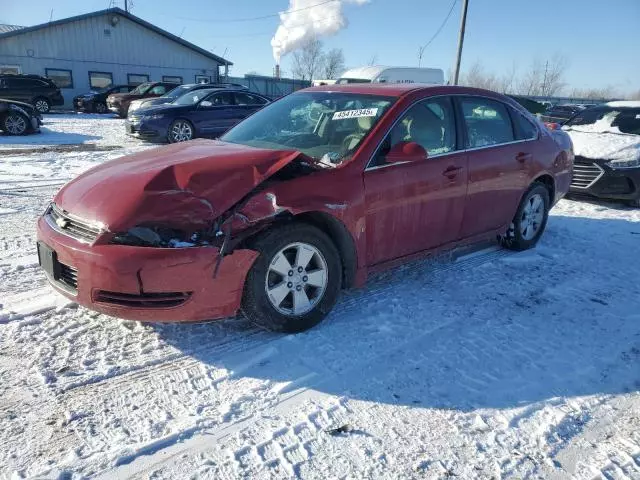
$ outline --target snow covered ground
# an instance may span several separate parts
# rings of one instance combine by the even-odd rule
[[[519,254],[491,248],[465,255],[415,263],[374,278],[366,288],[345,293],[333,313],[319,327],[301,335],[285,336],[259,331],[241,318],[197,325],[153,325],[120,320],[79,308],[53,292],[36,265],[34,224],[55,192],[66,181],[94,164],[149,146],[124,137],[120,119],[88,117],[86,123],[77,116],[49,116],[40,144],[84,143],[95,148],[64,151],[58,149],[26,150],[0,137],[0,359],[0,478],[192,478],[196,479],[339,478],[529,478],[640,479],[640,212],[620,205],[563,201],[553,210],[545,236],[536,249]]]

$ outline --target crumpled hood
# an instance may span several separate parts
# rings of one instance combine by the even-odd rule
[[[566,130],[573,142],[575,155],[592,159],[633,161],[640,157],[640,135],[636,135],[620,133],[583,131],[572,128]]]
[[[256,186],[298,157],[300,153],[294,150],[268,150],[210,140],[196,140],[149,150],[109,161],[86,172],[64,186],[53,200],[60,208],[84,220],[101,224],[110,231],[121,232],[136,225],[150,224],[190,229],[207,226],[245,196]]]

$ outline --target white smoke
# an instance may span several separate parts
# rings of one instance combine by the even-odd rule
[[[295,50],[311,39],[332,35],[343,29],[348,25],[348,21],[343,14],[343,4],[349,3],[361,5],[370,0],[289,0],[289,7],[287,11],[280,13],[280,24],[271,42],[274,58],[278,64],[282,56]]]

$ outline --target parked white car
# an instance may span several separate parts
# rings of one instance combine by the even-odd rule
[[[418,83],[432,85],[444,85],[444,73],[442,69],[430,68],[395,67],[375,66],[367,66],[349,70],[343,73],[336,83],[340,84],[357,83]]]

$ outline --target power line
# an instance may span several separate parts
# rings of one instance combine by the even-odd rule
[[[439,34],[444,27],[450,17],[457,2],[457,0],[454,0],[447,15],[443,21],[442,23],[434,34],[424,46],[420,47],[420,51],[423,52],[435,39]]]
[[[209,23],[214,22],[244,22],[260,20],[279,17],[281,13],[292,13],[309,9],[342,0],[326,0],[322,2],[297,9],[260,16],[255,17],[251,17],[228,19],[208,19],[189,17],[183,17],[170,14],[166,14],[161,12],[155,12],[153,13],[167,16],[177,19],[191,21],[205,22]]]

